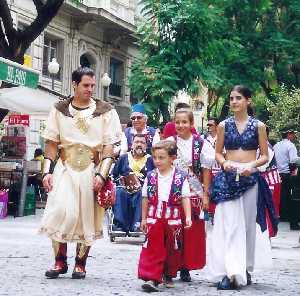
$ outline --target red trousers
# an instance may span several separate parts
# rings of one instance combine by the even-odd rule
[[[142,249],[140,256],[138,268],[138,278],[142,279],[146,281],[151,280],[161,282],[164,274],[172,277],[176,277],[177,272],[181,265],[182,251],[182,225],[172,226],[168,225],[168,221],[165,219],[157,219],[156,223],[148,225],[147,240]]]
[[[205,266],[206,262],[206,241],[205,224],[205,220],[193,220],[192,228],[184,229],[183,232],[183,257],[182,264],[181,268],[185,268],[191,270],[201,269]]]
[[[281,181],[278,170],[276,169],[272,169],[272,170],[264,172],[262,174],[268,184],[270,189],[272,193],[272,197],[274,205],[276,215],[279,217],[280,204],[281,194]],[[277,234],[272,230],[272,225],[269,218],[268,211],[266,214],[267,220],[267,224],[269,232],[269,237],[273,237]]]
[[[272,191],[272,197],[274,205],[276,215],[279,217],[280,202],[281,194],[281,183],[278,183],[273,185],[274,189],[270,190]],[[273,237],[276,236],[272,228],[272,224],[270,221],[269,216],[267,211],[267,224],[269,232],[269,237]]]

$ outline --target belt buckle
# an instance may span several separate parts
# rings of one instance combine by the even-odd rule
[[[73,146],[68,149],[67,150],[67,159],[66,161],[71,167],[73,169],[76,171],[81,171],[85,170],[92,162],[93,160],[93,155],[91,150],[89,147],[82,144],[78,144]]]

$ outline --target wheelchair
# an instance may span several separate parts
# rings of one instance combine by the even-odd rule
[[[113,229],[115,228],[114,221],[114,216],[113,207],[111,207],[106,210],[107,224],[107,229],[110,242],[115,242],[116,240],[116,238],[126,238],[124,237],[133,238],[143,238],[143,241],[147,240],[146,239],[145,234],[141,231],[135,231],[137,232],[129,231],[127,232],[125,231]],[[117,188],[124,188],[124,186],[117,186]]]

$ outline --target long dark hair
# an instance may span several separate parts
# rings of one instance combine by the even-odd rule
[[[245,97],[247,99],[248,99],[252,98],[252,94],[251,90],[247,87],[243,85],[235,85],[230,92],[235,91],[239,93]],[[252,106],[250,105],[248,105],[247,110],[247,112],[249,116],[254,116],[254,110]]]

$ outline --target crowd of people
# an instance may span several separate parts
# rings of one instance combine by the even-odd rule
[[[166,124],[162,132],[147,125],[147,117],[143,104],[137,104],[132,107],[131,125],[122,132],[117,113],[108,103],[93,100],[91,96],[95,83],[95,75],[91,69],[81,67],[72,74],[74,97],[56,104],[51,112],[44,135],[46,142],[43,184],[50,191],[40,231],[46,233],[52,240],[55,257],[55,266],[46,272],[46,277],[55,278],[67,272],[67,242],[78,242],[72,279],[84,278],[86,274],[85,268],[89,250],[95,240],[102,237],[102,223],[104,210],[97,202],[95,194],[103,189],[110,173],[116,186],[116,199],[112,209],[114,214],[113,231],[121,231],[129,236],[133,233],[142,232],[146,233],[146,240],[142,248],[138,265],[138,278],[143,280],[142,289],[147,292],[157,292],[161,283],[170,288],[174,287],[173,280],[178,274],[183,282],[192,281],[190,271],[200,269],[207,265],[211,278],[220,290],[230,290],[251,284],[251,274],[257,261],[261,267],[270,265],[271,251],[269,237],[276,236],[280,209],[280,184],[282,179],[282,195],[286,195],[291,221],[291,229],[298,229],[297,219],[289,193],[289,179],[297,157],[291,135],[293,131],[284,131],[284,140],[275,145],[274,150],[268,140],[268,132],[265,124],[249,114],[251,102],[251,90],[239,84],[230,91],[230,105],[233,116],[219,123],[215,117],[208,120],[208,134],[202,136],[195,130],[193,113],[189,105],[184,103],[177,104],[173,121]],[[209,216],[213,216],[212,238],[208,245],[206,238],[205,222]],[[54,168],[54,162],[59,152],[59,157]]]

